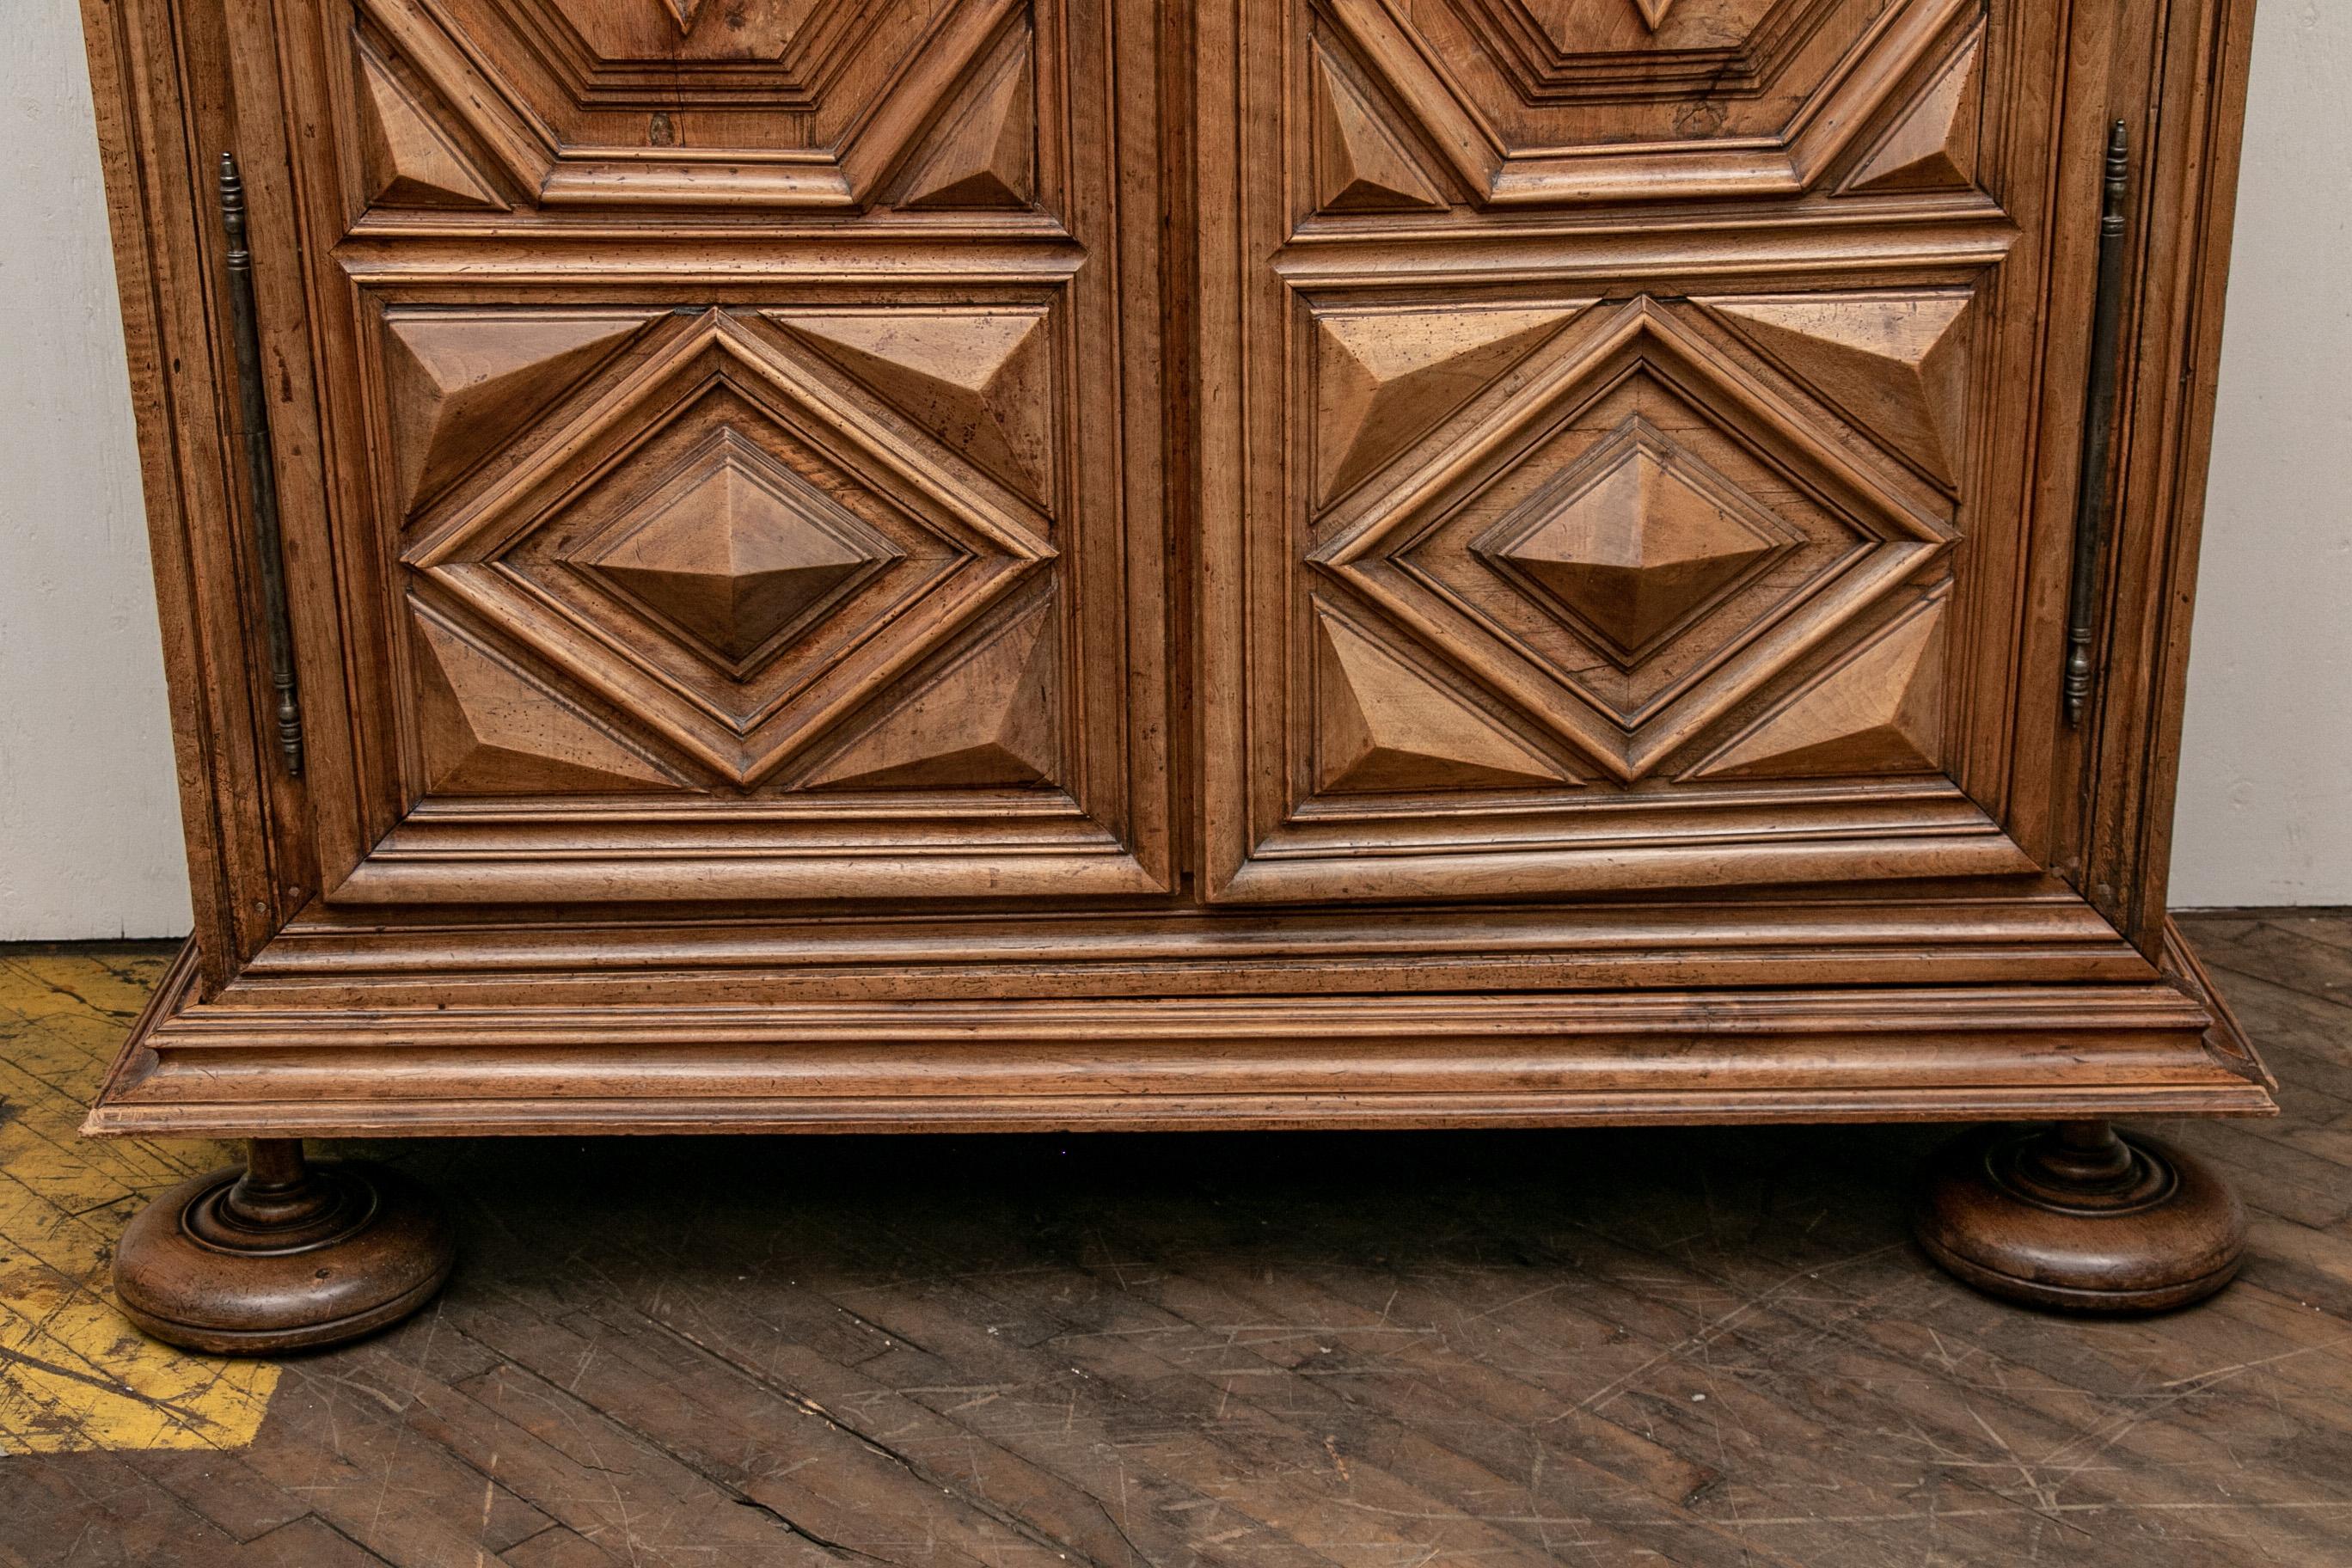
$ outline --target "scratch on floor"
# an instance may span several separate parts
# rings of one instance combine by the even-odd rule
[[[6,1044],[0,1091],[9,1114],[0,1118],[0,1452],[237,1448],[253,1441],[280,1378],[277,1364],[192,1355],[147,1338],[121,1317],[109,1293],[112,1239],[129,1205],[187,1174],[225,1162],[229,1151],[213,1142],[85,1140],[76,1131],[89,1098],[144,993],[140,980],[84,959],[13,956],[0,963],[0,1037]]]

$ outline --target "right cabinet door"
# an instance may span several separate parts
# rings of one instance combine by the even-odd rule
[[[1202,646],[1205,887],[1221,900],[1460,898],[2034,874],[2049,862],[2066,518],[2043,442],[2074,442],[2083,322],[2044,310],[2053,211],[2063,173],[2059,7],[2023,0],[1252,0],[1201,21]]]

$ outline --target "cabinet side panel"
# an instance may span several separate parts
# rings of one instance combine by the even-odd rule
[[[151,0],[88,1],[82,16],[112,237],[166,665],[203,989],[212,992],[269,936],[281,917],[274,893],[270,822],[284,804],[256,748],[255,672],[242,628],[247,623],[225,427],[223,345],[215,340],[211,268],[200,169],[208,149],[226,142],[226,104],[194,85],[187,51],[226,35],[220,17],[201,2],[174,8]]]
[[[2254,8],[2253,0],[2179,0],[2163,7],[2144,84],[2119,77],[2116,113],[2135,121],[2138,144],[2147,150],[2141,294],[2123,414],[2105,659],[2091,734],[2084,889],[2151,957],[2162,947],[2189,637],[2214,412]]]

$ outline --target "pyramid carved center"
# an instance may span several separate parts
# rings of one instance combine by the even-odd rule
[[[1591,639],[1617,663],[1629,668],[1650,656],[1789,546],[1787,531],[1763,510],[1654,426],[1637,416],[1518,506],[1471,546],[1489,566]]]
[[[567,562],[686,631],[740,679],[901,553],[830,497],[729,430],[709,445],[697,461]]]

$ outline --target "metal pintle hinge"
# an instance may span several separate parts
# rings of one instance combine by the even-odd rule
[[[219,202],[226,245],[226,263],[239,385],[239,405],[259,582],[265,605],[267,639],[279,750],[289,774],[299,777],[303,770],[302,719],[296,687],[265,378],[263,374],[244,193],[235,154],[224,152],[220,164]]]
[[[2109,519],[2111,456],[2118,392],[2120,332],[2126,254],[2126,211],[2129,195],[2128,130],[2119,119],[2112,126],[2106,148],[2097,265],[2097,289],[2093,324],[2075,517],[2063,696],[2065,721],[2078,726],[2084,718],[2094,682],[2093,644],[2096,623],[2100,562]]]

